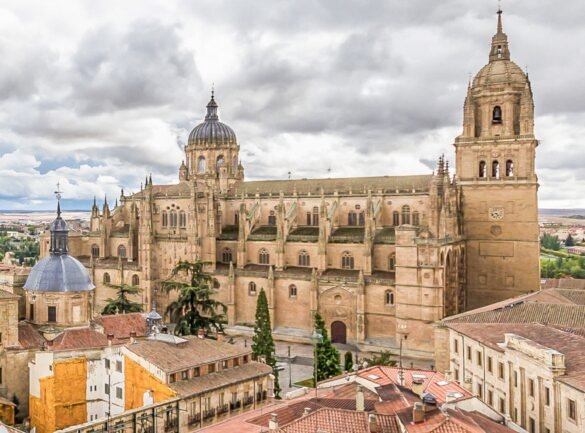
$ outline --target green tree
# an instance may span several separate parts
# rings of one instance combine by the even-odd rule
[[[321,381],[341,373],[340,364],[340,356],[338,351],[332,344],[328,336],[324,321],[319,313],[316,313],[314,317],[315,321],[314,326],[315,331],[321,335],[321,340],[316,342],[316,350],[315,348],[317,363],[316,367],[317,371],[317,382]]]
[[[167,314],[177,318],[175,330],[175,335],[196,335],[199,328],[210,331],[212,327],[219,331],[223,331],[222,325],[225,321],[226,305],[211,298],[214,293],[217,282],[212,275],[204,271],[204,263],[199,260],[195,262],[179,261],[172,271],[170,279],[162,283],[162,287],[168,292],[178,290],[178,299],[167,306]],[[181,280],[180,277],[186,277],[187,281]]]
[[[269,309],[266,294],[262,287],[257,300],[253,340],[252,349],[253,354],[256,359],[260,357],[264,358],[266,364],[272,367],[275,378],[274,383],[274,388],[275,398],[280,399],[280,388],[278,371],[276,368],[275,347],[272,335]]]
[[[344,370],[350,372],[348,371],[352,371],[353,363],[353,356],[352,352],[348,351],[347,351],[344,356]]]
[[[554,236],[545,233],[541,238],[541,246],[546,249],[557,251],[560,250],[561,245],[558,236]]]
[[[386,366],[395,366],[397,363],[392,353],[388,351],[384,351],[379,354],[374,355],[372,358],[367,358],[363,361],[367,362],[368,366],[373,366],[377,365]]]
[[[565,241],[565,245],[566,247],[570,247],[575,246],[575,241],[573,237],[572,237],[570,233],[569,233]]]
[[[108,286],[117,289],[117,295],[115,299],[109,298],[106,300],[106,304],[102,312],[103,315],[123,314],[127,313],[142,312],[142,304],[132,301],[127,297],[130,295],[135,295],[141,292],[140,287],[123,284],[119,285],[108,284]]]

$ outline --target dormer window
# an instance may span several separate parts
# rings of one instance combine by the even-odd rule
[[[501,124],[502,122],[502,111],[500,106],[495,106],[493,110],[492,123],[495,124]]]

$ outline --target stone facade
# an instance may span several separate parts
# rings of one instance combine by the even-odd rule
[[[138,194],[120,196],[119,203],[112,211],[106,201],[101,211],[94,202],[89,232],[71,238],[70,251],[89,268],[96,286],[95,311],[99,311],[109,294],[106,282],[137,284],[143,289],[142,300],[146,310],[156,303],[161,312],[174,299],[160,288],[178,260],[204,260],[219,281],[218,299],[228,305],[228,326],[252,324],[258,290],[266,289],[276,338],[309,339],[314,312],[321,312],[335,341],[355,343],[364,347],[397,347],[400,339],[406,339],[405,350],[412,355],[426,355],[433,351],[433,333],[429,324],[446,316],[521,293],[539,289],[537,206],[537,181],[534,169],[536,140],[533,134],[533,105],[529,79],[511,60],[500,16],[488,63],[470,85],[465,102],[463,132],[455,141],[457,169],[454,175],[441,157],[435,173],[425,175],[335,179],[244,181],[244,170],[239,160],[239,145],[232,129],[220,122],[213,94],[203,123],[194,128],[185,147],[185,162],[179,167],[179,184],[155,185],[149,177]]]

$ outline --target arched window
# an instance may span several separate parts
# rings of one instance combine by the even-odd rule
[[[350,211],[348,214],[348,224],[349,226],[353,226],[357,225],[357,216],[355,212],[354,211]]]
[[[395,253],[391,253],[388,260],[388,269],[391,271],[395,271],[396,265],[396,257]]]
[[[163,227],[167,227],[168,225],[168,215],[167,211],[163,211],[162,214],[162,225]]]
[[[319,224],[319,208],[315,206],[316,207],[313,207],[312,221],[312,225],[314,226],[318,226]]]
[[[200,174],[204,174],[206,170],[206,160],[204,156],[200,156],[198,159],[197,164],[197,172]]]
[[[292,298],[296,298],[297,296],[297,287],[294,285],[290,285],[289,288],[289,297]]]
[[[310,257],[306,250],[301,250],[298,255],[298,265],[301,266],[310,266]]]
[[[259,252],[259,263],[262,264],[269,264],[269,254],[267,250],[263,248]]]
[[[233,261],[233,257],[231,249],[227,248],[225,248],[222,253],[222,262],[225,263],[229,263]]]
[[[406,205],[402,207],[402,224],[410,224],[410,207],[407,205]]]
[[[386,292],[385,290],[384,301],[385,305],[392,306],[390,305],[394,305],[394,294],[392,291],[388,290]]]
[[[511,177],[514,176],[514,165],[512,160],[507,160],[506,163],[506,175],[507,177]]]
[[[179,214],[179,226],[183,228],[187,227],[186,226],[186,214],[184,211],[180,211]]]
[[[248,286],[248,289],[249,295],[254,296],[257,294],[256,286],[255,282],[250,282]]]
[[[492,163],[492,177],[497,178],[495,179],[499,178],[499,162],[496,160],[495,159]]]
[[[345,251],[342,255],[342,268],[345,269],[353,269],[354,267],[354,259],[351,253]]]
[[[364,226],[365,224],[365,214],[363,211],[359,213],[359,219],[358,223],[360,226]]]
[[[393,226],[399,226],[400,224],[400,216],[398,211],[393,211]]]
[[[111,280],[109,273],[107,273],[107,272],[103,274],[103,282],[104,284],[108,284],[112,281]]]
[[[412,224],[415,226],[419,226],[420,224],[420,218],[419,213],[418,211],[414,211],[412,215]]]
[[[177,212],[173,210],[173,211],[170,212],[170,226],[173,227],[177,227]]]
[[[138,286],[140,281],[139,278],[140,277],[136,274],[134,274],[131,279],[131,285],[134,286]]]
[[[93,244],[91,248],[91,256],[94,258],[98,258],[100,255],[99,247],[97,244]]]
[[[274,211],[270,211],[268,218],[268,225],[276,225],[276,218],[275,213]]]
[[[492,123],[495,124],[501,124],[502,122],[502,111],[500,106],[495,106],[493,109]]]
[[[126,258],[126,247],[123,245],[119,245],[118,248],[117,253],[118,257],[125,258]]]
[[[219,172],[221,166],[222,167],[224,165],[225,161],[224,157],[225,156],[221,155],[217,157],[216,164],[216,171]]]
[[[482,178],[486,178],[487,176],[487,169],[486,162],[482,160],[482,161],[479,162],[479,177]]]

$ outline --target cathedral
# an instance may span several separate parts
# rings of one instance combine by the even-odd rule
[[[539,289],[539,257],[537,193],[533,98],[529,78],[511,59],[507,36],[503,31],[500,10],[487,62],[469,84],[463,107],[463,131],[455,140],[456,169],[440,157],[435,172],[408,176],[247,181],[239,157],[240,144],[233,129],[219,120],[218,105],[212,92],[204,120],[192,130],[184,147],[185,158],[178,171],[178,184],[158,185],[148,178],[139,193],[121,196],[115,207],[93,205],[89,232],[69,234],[69,251],[87,268],[96,287],[91,311],[97,315],[114,292],[113,284],[139,285],[145,312],[155,305],[161,313],[174,298],[160,287],[178,261],[203,260],[218,281],[217,298],[227,305],[227,329],[244,333],[252,331],[258,292],[266,290],[275,338],[292,341],[309,341],[315,312],[322,313],[334,342],[354,344],[364,349],[396,348],[402,340],[406,351],[413,356],[426,356],[433,351],[432,324],[446,316]],[[49,253],[49,238],[42,241],[43,256]]]

